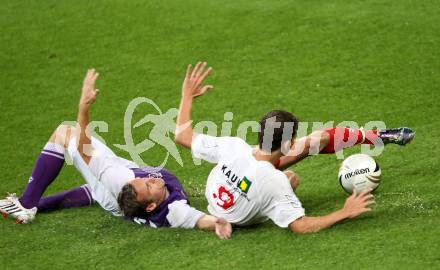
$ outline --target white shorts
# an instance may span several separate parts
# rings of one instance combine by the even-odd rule
[[[117,202],[117,196],[111,193],[109,189],[94,175],[100,175],[93,172],[90,166],[86,164],[78,151],[76,137],[72,137],[67,148],[67,152],[70,157],[73,164],[78,171],[79,171],[90,188],[93,199],[104,209],[116,216],[121,216],[122,214]],[[92,138],[92,145],[99,153],[102,158],[102,156],[118,160],[118,163],[127,168],[137,168],[138,166],[132,162],[116,156],[111,149],[96,138]]]

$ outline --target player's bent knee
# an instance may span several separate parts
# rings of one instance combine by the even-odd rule
[[[62,124],[58,126],[51,139],[51,141],[56,143],[62,145],[67,148],[69,144],[70,140],[74,133],[75,129],[74,127],[68,125]]]

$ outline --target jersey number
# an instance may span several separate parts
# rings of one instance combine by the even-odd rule
[[[214,192],[213,196],[217,201],[217,205],[221,207],[226,210],[231,207],[234,203],[234,197],[232,193],[227,190],[226,189],[224,186],[221,186],[218,191],[218,194],[215,194]]]

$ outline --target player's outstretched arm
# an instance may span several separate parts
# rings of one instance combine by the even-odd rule
[[[205,230],[213,230],[220,239],[224,240],[226,239],[230,239],[232,234],[232,228],[231,224],[224,219],[223,218],[219,218],[209,215],[204,215],[204,216],[200,218],[197,222],[196,226],[198,229]]]
[[[81,156],[86,163],[89,164],[91,158],[92,148],[90,134],[87,130],[89,123],[89,109],[91,105],[95,102],[97,97],[99,94],[99,90],[95,88],[95,82],[99,75],[94,69],[89,69],[86,75],[83,83],[82,92],[79,104],[79,108],[77,120],[77,125],[78,150]]]
[[[193,132],[191,115],[192,105],[194,98],[198,97],[213,89],[213,85],[204,85],[204,80],[208,77],[212,70],[211,66],[206,69],[208,63],[204,62],[198,62],[194,69],[191,64],[188,66],[185,78],[182,87],[182,95],[177,120],[175,136],[175,142],[187,148],[191,148],[191,145],[193,138],[196,134]]]
[[[298,234],[311,233],[317,232],[324,229],[328,228],[337,223],[346,219],[351,219],[356,217],[364,213],[373,210],[367,206],[374,204],[374,197],[371,193],[371,189],[358,194],[354,191],[353,193],[346,201],[343,208],[332,213],[328,215],[319,217],[309,217],[305,216],[293,222],[289,225],[290,230]]]

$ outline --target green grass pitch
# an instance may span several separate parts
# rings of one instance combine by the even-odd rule
[[[293,112],[303,121],[354,121],[363,124],[371,120],[382,120],[390,127],[406,125],[418,132],[415,141],[406,147],[391,145],[377,159],[382,169],[382,183],[376,194],[377,205],[372,213],[316,234],[295,235],[268,222],[258,227],[235,230],[232,241],[219,241],[213,233],[192,230],[143,228],[111,216],[97,206],[38,215],[33,225],[17,226],[10,220],[0,221],[0,257],[3,269],[314,269],[440,269],[440,180],[439,167],[440,3],[435,0],[300,1],[296,0],[264,1],[141,0],[59,1],[4,0],[0,6],[0,171],[0,193],[13,192],[21,193],[31,172],[34,160],[54,128],[62,121],[75,120],[82,79],[87,68],[94,67],[101,73],[98,85],[102,93],[92,111],[92,119],[109,122],[109,131],[100,135],[111,145],[124,143],[123,120],[125,109],[133,97],[144,96],[151,98],[164,110],[178,106],[181,84],[187,63],[205,60],[215,68],[210,81],[216,89],[194,103],[194,121],[212,120],[218,124],[222,123],[224,111],[234,112],[234,127],[245,120],[255,120],[268,110],[282,108]],[[297,193],[309,215],[322,215],[341,207],[346,197],[337,180],[337,171],[341,161],[330,155],[309,158],[292,168],[304,179]],[[202,190],[211,165],[194,166],[189,152],[182,149],[184,167],[171,160],[167,165],[183,182],[194,205],[200,209],[207,209]],[[72,166],[67,166],[46,194],[56,192],[82,184],[81,178]],[[164,148],[156,147],[142,156],[151,163],[159,161],[164,154]],[[116,153],[128,158],[126,153],[112,146]],[[257,141],[254,135],[247,138],[249,144]],[[361,149],[353,148],[345,154],[357,153]],[[135,134],[139,140],[146,134]]]

